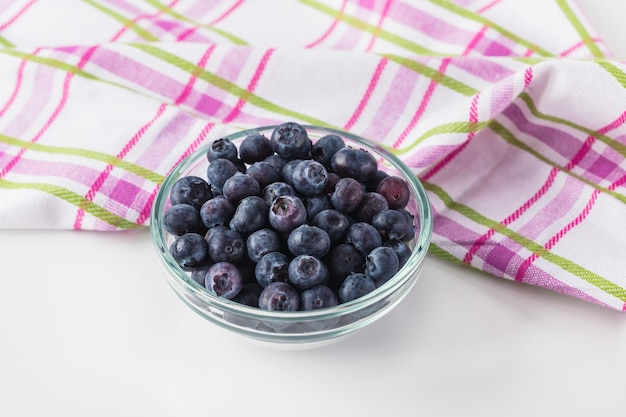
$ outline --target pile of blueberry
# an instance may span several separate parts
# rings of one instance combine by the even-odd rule
[[[213,141],[207,151],[208,166],[206,179],[191,175],[180,178],[173,186],[169,196],[171,205],[163,214],[163,227],[176,238],[169,248],[173,259],[198,283],[214,294],[243,304],[268,310],[289,311],[321,309],[350,301],[369,293],[393,277],[410,257],[411,250],[407,243],[415,236],[414,216],[406,209],[410,194],[407,183],[401,178],[381,171],[374,156],[366,150],[346,145],[341,136],[329,134],[312,143],[303,125],[291,122],[278,126],[269,138],[259,133],[248,135],[238,147],[226,137]]]

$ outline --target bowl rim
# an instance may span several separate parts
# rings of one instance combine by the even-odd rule
[[[206,143],[187,156],[168,173],[159,187],[151,210],[149,223],[152,240],[160,259],[170,275],[173,275],[185,290],[205,301],[210,305],[231,313],[251,319],[274,320],[288,322],[297,322],[335,318],[344,314],[360,310],[385,298],[405,283],[422,264],[428,251],[433,231],[432,211],[428,195],[421,182],[405,163],[383,146],[355,134],[334,128],[311,125],[302,125],[308,133],[314,132],[316,136],[335,134],[366,149],[370,149],[383,158],[406,180],[416,198],[417,214],[419,218],[419,230],[416,234],[415,243],[410,256],[404,266],[388,281],[368,294],[351,301],[323,309],[302,311],[271,311],[245,305],[213,294],[193,280],[174,260],[166,243],[167,234],[164,230],[159,214],[167,203],[172,185],[180,178],[189,174],[182,174],[206,159],[206,152],[212,141]],[[270,133],[280,125],[267,125],[238,131],[220,137],[236,141],[254,133]]]

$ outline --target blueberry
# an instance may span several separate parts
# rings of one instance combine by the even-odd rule
[[[163,227],[168,233],[179,236],[192,232],[197,233],[204,233],[205,229],[200,216],[199,210],[191,205],[185,204],[177,204],[167,209],[163,216]]]
[[[284,167],[287,162],[287,160],[283,158],[276,154],[272,154],[265,158],[263,161],[268,163],[275,168],[278,173],[282,174],[283,167]]]
[[[340,176],[345,178],[350,177],[355,179],[360,182],[364,183],[374,178],[378,169],[377,161],[373,155],[366,150],[360,148],[344,147],[336,152],[333,156],[331,162],[331,169]]]
[[[228,262],[234,264],[240,263],[246,255],[245,248],[245,241],[241,234],[231,229],[226,228],[220,230],[213,234],[208,241],[208,248],[211,259],[215,262]]]
[[[262,196],[266,203],[270,206],[274,200],[276,198],[280,196],[286,196],[284,195],[295,196],[296,193],[292,186],[284,182],[278,181],[268,185],[264,188],[262,192]]]
[[[382,239],[380,234],[376,228],[369,223],[361,222],[356,222],[349,227],[346,237],[346,242],[352,244],[364,257],[375,248],[382,245]]]
[[[177,238],[170,246],[170,252],[176,263],[184,269],[187,270],[194,268],[202,264],[207,259],[207,243],[202,235],[195,233],[187,233]]]
[[[219,195],[209,200],[202,205],[199,212],[202,223],[207,227],[211,228],[219,225],[223,226],[227,226],[231,219],[235,211],[235,208],[230,201],[223,196]]]
[[[392,239],[384,243],[383,246],[386,246],[392,248],[398,257],[399,261],[399,268],[401,268],[408,260],[412,252],[409,246],[405,243],[401,241]]]
[[[296,166],[303,161],[300,159],[292,159],[294,160],[289,160],[283,167],[281,173],[282,180],[286,183],[293,187],[294,186],[293,181],[293,170],[294,172]]]
[[[307,214],[307,220],[312,221],[315,216],[320,212],[324,210],[332,208],[329,197],[325,194],[320,194],[306,198],[304,202]]]
[[[371,251],[366,257],[365,264],[365,274],[373,280],[377,287],[385,283],[397,273],[399,269],[399,259],[395,252],[392,248],[384,246],[380,246]]]
[[[263,288],[256,283],[246,283],[242,285],[241,289],[237,295],[232,298],[232,301],[245,305],[252,307],[258,307],[258,301]]]
[[[246,197],[260,194],[260,185],[252,176],[238,172],[225,181],[223,185],[223,194],[231,203],[236,204],[244,198]]]
[[[372,179],[371,179],[365,183],[366,187],[366,191],[371,192],[375,192],[379,184],[382,180],[390,175],[386,172],[381,170],[378,170]]]
[[[326,254],[330,248],[331,243],[329,235],[322,229],[318,227],[306,224],[302,224],[290,232],[287,241],[287,245],[290,252],[296,256],[305,254],[320,258]]]
[[[270,184],[282,179],[281,175],[270,163],[262,161],[252,163],[247,169],[246,173],[254,178],[258,182],[260,187],[263,188]]]
[[[336,185],[334,191],[330,197],[331,205],[336,209],[343,212],[348,213],[355,211],[361,203],[363,196],[363,189],[361,183],[353,178],[342,178]]]
[[[402,239],[403,242],[407,242],[411,240],[415,237],[415,232],[416,228],[415,221],[416,219],[414,215],[405,208],[399,208],[401,209],[396,209],[397,211],[406,216],[408,221],[411,226],[410,229],[405,235]]]
[[[338,299],[335,293],[327,286],[321,284],[304,290],[300,293],[300,310],[316,310],[331,307],[338,305]]]
[[[311,224],[325,230],[332,242],[340,242],[345,236],[350,225],[348,217],[339,211],[331,208],[320,211],[312,220]]]
[[[188,204],[196,208],[200,208],[202,204],[212,197],[210,185],[202,178],[195,176],[186,176],[177,180],[172,187],[170,194],[170,201],[172,205],[183,204]]]
[[[271,136],[271,142],[273,150],[280,156],[288,160],[295,159],[308,159],[312,145],[305,128],[299,124],[294,122],[288,122],[282,124],[274,129]]]
[[[251,164],[260,161],[273,154],[272,144],[270,140],[262,134],[258,133],[254,133],[244,138],[240,145],[239,150],[240,159],[247,164]]]
[[[246,241],[246,245],[248,257],[255,263],[259,261],[264,255],[270,252],[275,252],[280,250],[280,239],[277,233],[267,227],[256,231],[249,235]]]
[[[244,235],[246,235],[263,228],[268,225],[268,206],[262,198],[257,196],[249,196],[242,199],[237,206],[234,214],[229,224],[231,229],[236,231]]]
[[[328,282],[329,276],[329,271],[327,267],[319,258],[308,255],[300,255],[292,259],[288,267],[288,281],[296,290],[301,291],[319,284],[324,284]]]
[[[322,137],[315,142],[312,146],[311,153],[312,158],[326,167],[330,167],[332,156],[341,148],[345,147],[345,143],[342,138],[334,134],[330,134]]]
[[[218,225],[211,228],[209,228],[204,237],[208,244],[214,235],[221,233],[226,230],[228,230],[228,228],[229,227],[225,226]]]
[[[380,181],[376,189],[376,191],[385,197],[388,202],[389,208],[396,209],[404,208],[407,204],[410,198],[410,192],[407,184],[405,180],[397,176],[388,176]]]
[[[328,176],[327,174],[328,179],[326,187],[324,191],[325,193],[330,195],[331,194],[335,191],[336,184],[340,181],[342,177],[333,172],[328,172]]]
[[[284,282],[274,282],[265,287],[259,297],[259,307],[262,309],[272,311],[299,311],[300,297],[296,290],[288,284]]]
[[[221,194],[224,183],[239,171],[236,165],[230,160],[222,158],[218,158],[210,163],[207,169],[207,178],[212,188],[216,193]]]
[[[288,269],[290,260],[286,255],[281,252],[269,252],[261,257],[257,263],[255,269],[255,276],[257,283],[263,287],[267,287],[271,282],[286,282],[288,279]]]
[[[237,169],[237,172],[242,173],[246,173],[247,168],[245,163],[240,159],[235,159],[237,160],[233,161],[234,164]]]
[[[213,263],[208,256],[208,251],[207,253],[207,258],[198,266],[193,268],[191,272],[191,278],[197,283],[203,287],[205,286],[205,275],[209,268]]]
[[[229,138],[221,138],[220,139],[214,140],[209,147],[206,154],[208,161],[211,162],[217,159],[226,159],[230,160],[234,162],[238,157],[238,151],[236,147]]]
[[[366,192],[363,196],[363,198],[359,206],[356,211],[355,216],[358,221],[371,222],[374,215],[381,211],[389,208],[387,200],[380,194],[375,192]]]
[[[228,262],[218,262],[209,267],[205,276],[205,287],[215,295],[230,299],[236,296],[240,291],[243,285],[243,278],[238,268],[234,265]]]
[[[311,160],[303,160],[296,165],[293,170],[291,179],[294,187],[297,191],[306,196],[312,196],[317,195],[323,192],[326,186],[328,180],[327,176],[327,172],[323,165],[318,162]]]
[[[283,233],[287,233],[306,222],[306,210],[304,204],[298,197],[285,195],[275,198],[271,205],[269,212],[269,224],[276,230]]]
[[[340,303],[345,303],[361,297],[375,290],[376,286],[373,280],[363,273],[355,273],[346,277],[346,278],[341,285],[338,291],[338,298]]]
[[[336,287],[350,274],[364,271],[364,264],[365,258],[350,244],[343,243],[333,247],[329,253],[327,263],[331,274],[331,278]]]
[[[371,223],[379,232],[383,240],[394,239],[403,240],[404,236],[412,230],[412,225],[407,216],[396,210],[390,209],[383,210],[373,216]]]

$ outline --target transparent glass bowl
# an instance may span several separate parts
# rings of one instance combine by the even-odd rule
[[[336,134],[343,138],[347,146],[365,149],[376,157],[380,170],[404,178],[408,183],[411,196],[407,208],[415,217],[416,232],[413,240],[407,242],[412,249],[412,254],[406,263],[394,277],[372,292],[353,301],[333,307],[312,311],[282,312],[267,311],[240,304],[214,295],[194,281],[189,274],[180,268],[170,254],[169,248],[174,238],[165,231],[162,221],[162,215],[169,206],[169,194],[174,183],[183,176],[195,175],[206,179],[206,171],[209,163],[206,158],[206,152],[210,144],[200,148],[180,163],[165,179],[156,197],[151,214],[151,227],[152,239],[162,264],[166,280],[177,295],[194,311],[211,322],[238,334],[262,341],[286,344],[296,344],[328,341],[351,333],[372,323],[394,308],[409,292],[419,277],[432,234],[432,216],[428,197],[421,183],[403,162],[383,148],[362,138],[342,131],[314,126],[304,126],[313,142],[325,135]],[[238,132],[226,137],[238,146],[244,138],[253,133],[263,133],[269,138],[276,126],[267,126]]]

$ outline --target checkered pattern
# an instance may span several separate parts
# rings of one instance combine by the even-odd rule
[[[626,310],[626,258],[623,254],[626,218],[626,64],[612,57],[572,0],[339,0],[212,0],[67,0],[62,3],[39,0],[0,1],[0,227],[117,230],[147,225],[151,205],[161,181],[177,162],[207,141],[243,128],[293,121],[345,129],[389,147],[415,171],[429,192],[435,217],[432,253],[511,280],[537,285],[618,310]]]

